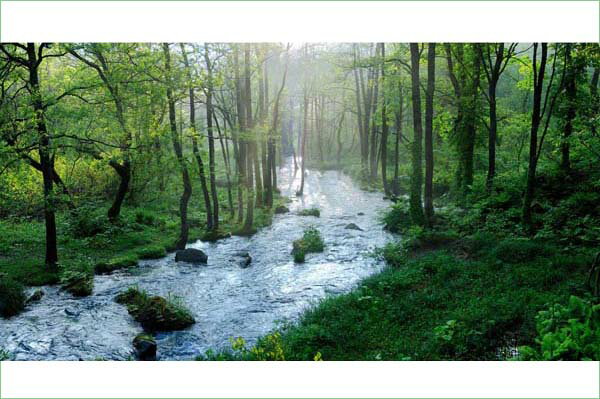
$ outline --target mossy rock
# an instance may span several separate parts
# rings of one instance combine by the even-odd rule
[[[117,270],[137,265],[138,261],[137,257],[134,255],[128,255],[124,256],[118,257],[106,262],[101,262],[95,265],[94,270],[94,274],[108,274],[116,270]]]
[[[157,346],[156,341],[152,335],[145,333],[140,333],[135,337],[133,341],[133,345],[136,350],[136,355],[137,359],[144,361],[151,361],[156,360],[156,356]]]
[[[26,301],[26,305],[27,304],[38,302],[42,299],[44,295],[44,291],[40,289],[36,289],[29,297]]]
[[[185,329],[196,322],[191,313],[179,303],[159,296],[150,296],[144,291],[139,290],[135,288],[130,288],[117,296],[115,301],[126,306],[129,313],[135,320],[139,322],[146,331],[173,331]]]
[[[8,318],[18,314],[25,308],[26,296],[24,292],[24,287],[19,283],[11,279],[4,277],[0,277],[0,315],[5,318]]]
[[[93,290],[93,276],[89,274],[81,272],[71,272],[64,275],[61,279],[62,285],[62,289],[68,291],[73,295],[77,297],[83,297],[91,295]]]
[[[309,216],[320,217],[320,210],[317,208],[308,208],[300,211],[298,213],[299,216]]]
[[[319,231],[315,227],[310,227],[304,231],[303,238],[293,241],[293,248],[291,252],[293,256],[296,263],[303,263],[305,260],[305,255],[308,253],[312,253],[323,252],[325,246],[322,238]]]
[[[289,212],[289,208],[284,205],[279,205],[275,207],[274,212],[276,214],[282,214],[287,213]]]

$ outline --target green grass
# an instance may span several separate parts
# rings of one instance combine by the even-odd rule
[[[324,248],[324,242],[320,233],[317,229],[313,227],[308,227],[304,232],[302,238],[294,241],[293,244],[292,254],[295,262],[300,263],[305,262],[305,254],[312,253],[323,252]]]
[[[571,294],[582,295],[585,291],[583,284],[591,256],[588,252],[562,253],[552,245],[534,244],[541,255],[508,263],[495,257],[500,251],[507,250],[505,241],[486,242],[493,252],[465,254],[448,249],[426,252],[414,257],[408,256],[403,245],[388,248],[386,258],[393,254],[398,256],[392,261],[399,267],[389,267],[381,273],[365,280],[359,287],[348,294],[326,299],[305,313],[299,323],[283,328],[282,335],[285,358],[289,360],[312,360],[318,351],[324,360],[447,360],[496,360],[498,349],[509,345],[513,337],[520,345],[532,343],[536,334],[535,315],[549,304],[566,301]],[[530,243],[523,243],[519,249],[529,251]]]

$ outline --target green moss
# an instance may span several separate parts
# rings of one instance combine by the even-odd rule
[[[149,246],[141,248],[137,252],[137,256],[141,259],[156,259],[161,258],[167,255],[167,252],[164,246],[153,245],[155,246]]]
[[[171,331],[184,329],[195,323],[195,320],[191,314],[176,297],[167,299],[159,296],[150,296],[144,291],[132,287],[116,296],[116,301],[126,306],[129,313],[135,320],[139,322],[146,331]]]
[[[19,283],[9,278],[4,277],[0,277],[0,315],[5,318],[8,318],[21,312],[25,307],[26,296],[24,292],[24,287]]]
[[[324,242],[319,231],[315,227],[310,227],[305,230],[302,238],[294,241],[293,244],[292,254],[295,262],[300,263],[305,262],[305,254],[310,253],[323,252],[324,248]]]
[[[309,208],[301,210],[298,213],[299,216],[309,216],[320,217],[320,210],[317,208]]]

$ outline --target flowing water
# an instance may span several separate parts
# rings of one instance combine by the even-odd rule
[[[307,170],[303,197],[295,197],[301,176],[289,164],[279,170],[279,186],[283,195],[291,198],[290,213],[274,216],[273,224],[251,237],[233,237],[213,243],[197,242],[187,246],[201,249],[208,254],[208,265],[193,265],[174,262],[174,253],[160,260],[141,261],[139,266],[104,276],[96,276],[93,295],[85,298],[75,298],[55,287],[43,287],[45,294],[40,302],[29,305],[25,312],[8,320],[0,319],[0,346],[18,360],[58,360],[127,359],[133,356],[132,340],[142,329],[129,315],[124,307],[114,302],[114,297],[120,292],[134,285],[156,295],[180,297],[195,317],[197,323],[186,330],[157,334],[158,358],[162,360],[191,359],[209,349],[217,350],[230,347],[230,337],[242,337],[251,345],[259,337],[273,330],[280,323],[297,319],[304,309],[326,296],[347,292],[362,279],[381,269],[384,265],[369,255],[375,247],[383,246],[390,236],[383,231],[378,221],[379,212],[388,206],[381,194],[362,191],[348,176],[336,171],[322,172]],[[327,247],[323,253],[307,255],[305,264],[295,264],[290,253],[293,240],[301,237],[303,229],[314,224],[321,232]],[[253,259],[249,268],[240,268],[235,253],[242,250],[249,252]],[[313,206],[321,210],[321,218],[296,216],[296,211]],[[356,223],[363,231],[344,229],[348,223]]]

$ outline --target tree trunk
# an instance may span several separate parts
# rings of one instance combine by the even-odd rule
[[[209,56],[208,44],[204,43],[204,57],[207,69],[208,76],[207,77],[206,104],[206,113],[207,129],[209,152],[209,173],[210,185],[213,209],[213,217],[212,230],[218,230],[219,226],[219,207],[218,196],[215,173],[215,150],[213,130],[213,111],[214,113],[212,102],[213,91],[212,72],[212,67]]]
[[[37,57],[36,48],[34,43],[27,43],[27,68],[29,73],[28,84],[31,95],[35,118],[35,124],[38,135],[38,151],[43,179],[44,210],[45,230],[45,265],[52,270],[56,267],[58,261],[57,240],[57,236],[53,187],[54,177],[54,162],[53,158],[50,154],[50,147],[51,143],[45,119],[44,110],[44,106],[42,102],[38,70],[41,60]]]
[[[432,226],[434,214],[433,201],[433,181],[434,165],[433,142],[433,111],[435,76],[435,43],[428,44],[428,76],[426,94],[425,127],[425,179],[424,202],[424,208],[425,222],[428,227]]]
[[[187,243],[189,232],[189,226],[187,218],[188,205],[192,192],[191,183],[185,160],[183,156],[182,148],[177,129],[175,107],[175,102],[172,89],[172,80],[171,63],[169,47],[168,43],[163,43],[163,49],[165,60],[165,68],[167,84],[167,97],[169,116],[169,122],[173,147],[182,173],[183,191],[180,200],[180,234],[175,244],[176,249],[184,249]]]
[[[245,159],[246,157],[246,187],[247,191],[246,216],[243,229],[245,233],[250,234],[253,230],[253,221],[255,201],[253,171],[254,161],[256,157],[255,142],[254,138],[247,138],[245,146],[246,150]],[[250,54],[250,45],[245,43],[244,54],[244,81],[245,79],[244,92],[245,127],[247,129],[246,134],[253,129],[252,105],[251,92],[251,82],[250,65],[251,61]]]
[[[414,133],[412,147],[412,169],[410,199],[410,214],[414,224],[422,225],[424,221],[423,209],[421,200],[422,180],[422,128],[419,65],[420,58],[419,47],[417,43],[410,43],[411,61],[411,76],[413,117]]]
[[[573,123],[576,116],[577,98],[576,100],[577,91],[576,86],[577,68],[574,64],[571,52],[572,50],[572,44],[566,44],[565,68],[567,68],[566,77],[566,91],[567,109],[566,118],[561,145],[561,169],[565,174],[569,172],[571,168],[570,153],[570,145],[569,141],[573,131]]]
[[[212,210],[212,206],[206,179],[205,175],[204,164],[199,150],[198,145],[195,115],[195,99],[194,90],[191,82],[192,76],[186,52],[183,44],[180,44],[181,49],[189,83],[188,87],[190,106],[190,123],[192,147],[193,153],[197,163],[198,167],[200,181],[204,202],[207,220],[206,227],[208,230],[212,230],[213,226]]]
[[[531,121],[529,156],[527,179],[527,183],[523,203],[522,216],[523,224],[526,230],[530,232],[533,230],[531,206],[535,192],[535,184],[537,161],[538,132],[541,120],[541,106],[543,85],[547,56],[547,43],[541,43],[541,59],[538,72],[537,61],[538,43],[534,43],[533,52],[533,70],[534,90],[533,105]]]

